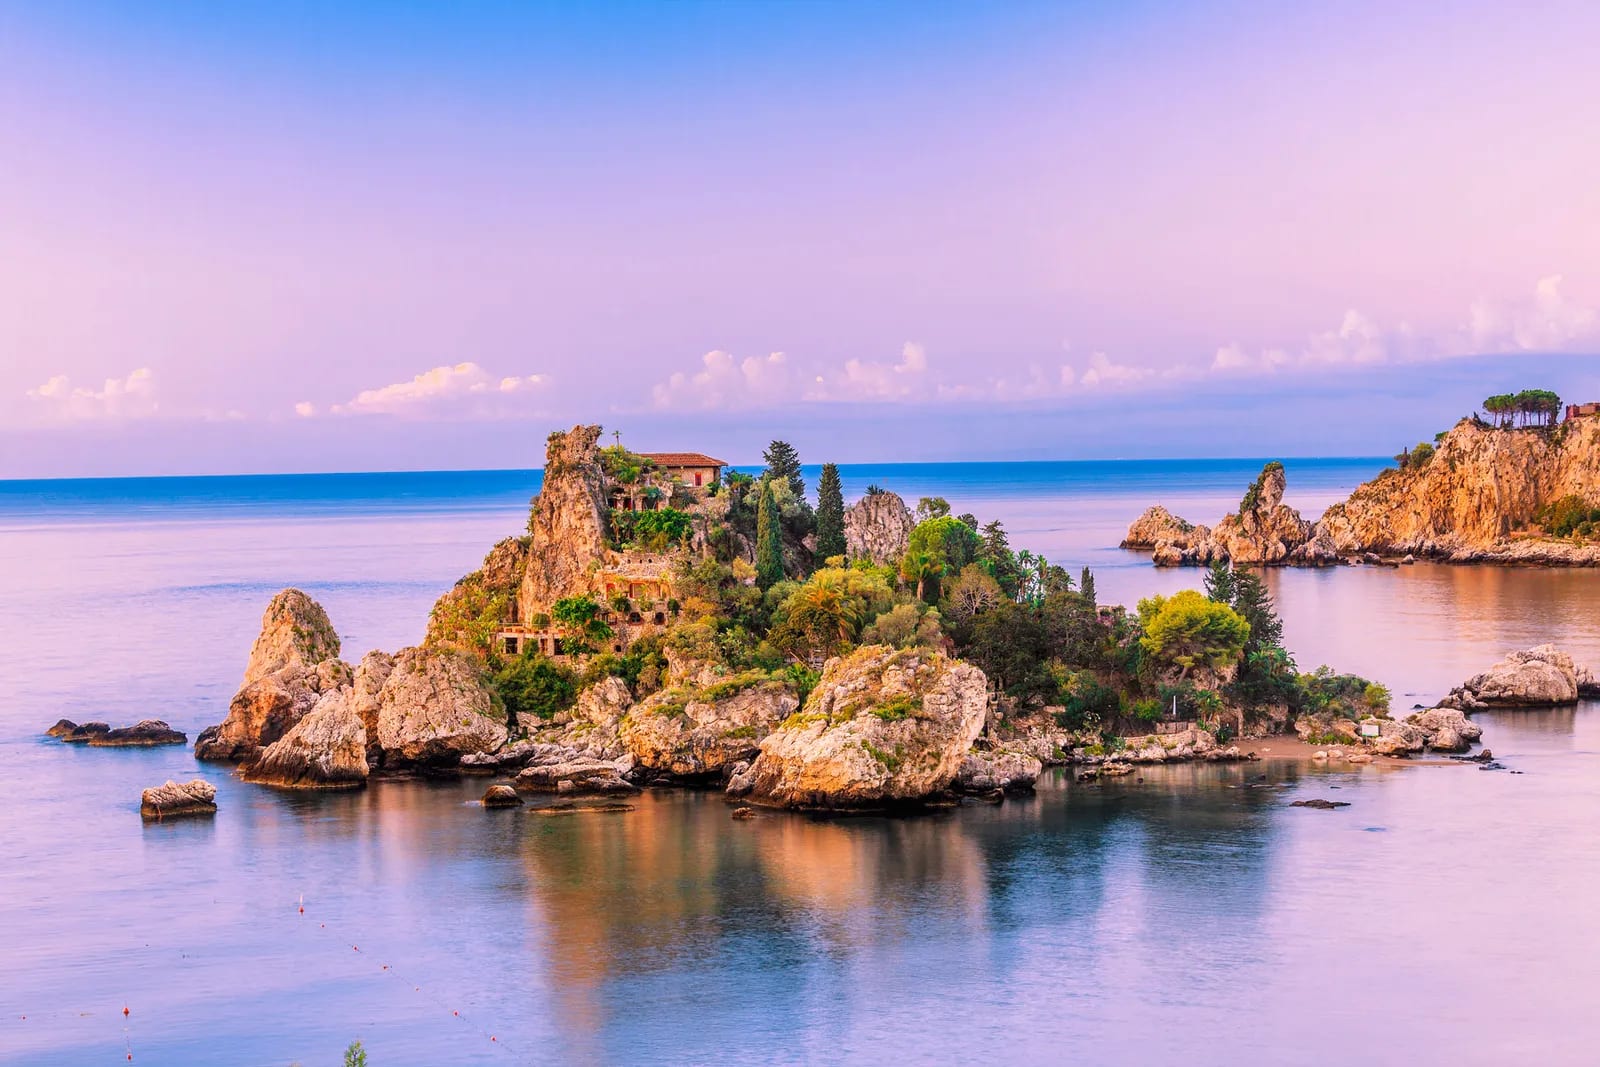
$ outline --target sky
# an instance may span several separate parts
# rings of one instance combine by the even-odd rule
[[[667,4],[0,4],[0,478],[537,466],[550,429],[597,421],[639,450],[702,450],[747,463],[776,435],[794,441],[808,462],[1391,454],[1471,411],[1488,392],[1543,386],[1574,400],[1600,399],[1600,145],[1594,131],[1600,8],[1592,4],[698,3]]]

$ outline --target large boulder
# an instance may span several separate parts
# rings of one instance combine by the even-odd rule
[[[627,768],[614,761],[600,760],[574,754],[561,761],[540,763],[526,767],[515,778],[515,788],[520,791],[564,795],[594,794],[609,795],[639,792],[637,788],[623,777]]]
[[[1511,653],[1483,673],[1470,679],[1451,691],[1439,706],[1467,710],[1497,707],[1527,707],[1572,704],[1580,697],[1580,670],[1569,655],[1548,644],[1530,649]]]
[[[1015,793],[1031,792],[1042,769],[1042,761],[1024,752],[1008,750],[979,751],[975,749],[963,758],[953,784],[956,791],[971,794],[988,794],[997,790]]]
[[[179,783],[170,779],[164,785],[143,790],[141,798],[141,815],[146,819],[160,820],[174,817],[214,815],[217,810],[215,802],[216,791],[214,786],[201,779],[194,779],[187,783]]]
[[[397,652],[391,670],[378,693],[377,740],[386,766],[454,766],[468,753],[493,752],[507,741],[505,715],[485,685],[479,665],[465,654],[449,650],[431,650],[412,647]]]
[[[879,565],[897,564],[904,554],[915,522],[911,511],[899,495],[885,489],[867,494],[846,509],[844,520],[847,555],[852,559],[867,559]]]
[[[172,728],[163,720],[145,719],[131,726],[93,732],[87,737],[87,743],[94,747],[146,747],[187,743],[187,738],[185,734]]]
[[[697,692],[674,689],[658,693],[635,706],[621,722],[620,738],[639,769],[685,780],[723,774],[735,764],[755,759],[761,740],[800,706],[798,698],[786,683],[769,679],[744,681],[736,678]]]
[[[1173,514],[1164,506],[1155,505],[1146,509],[1129,527],[1120,547],[1127,549],[1153,550],[1163,542],[1182,545],[1196,529],[1194,525]]]
[[[351,685],[352,708],[364,727],[368,745],[367,760],[370,767],[382,766],[382,752],[378,742],[378,721],[382,688],[392,673],[394,666],[394,657],[378,649],[367,653],[354,670]]]
[[[1428,734],[1416,724],[1386,719],[1369,718],[1362,721],[1361,726],[1376,724],[1380,734],[1370,740],[1371,749],[1376,754],[1402,758],[1425,749],[1428,742]]]
[[[1426,744],[1429,749],[1446,752],[1464,752],[1483,735],[1481,728],[1469,720],[1459,709],[1436,707],[1408,716],[1406,722],[1422,730],[1426,737]]]
[[[315,707],[281,738],[264,749],[258,759],[246,769],[244,776],[247,781],[299,789],[352,789],[364,786],[370,773],[367,758],[367,731],[355,707],[352,687],[341,687],[322,694]]]
[[[755,764],[730,782],[730,790],[773,805],[823,808],[880,808],[925,800],[948,789],[984,723],[987,706],[987,680],[980,669],[930,650],[868,646],[829,661],[804,707],[763,740]]]
[[[338,658],[339,639],[322,607],[301,591],[289,588],[273,597],[263,617],[262,629],[253,646],[241,686],[230,702],[228,715],[221,724],[205,729],[196,741],[195,754],[200,759],[247,761],[256,758],[261,749],[280,739],[315,705],[321,693],[351,683],[350,667]]]

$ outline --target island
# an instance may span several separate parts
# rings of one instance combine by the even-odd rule
[[[1003,524],[953,512],[944,498],[924,497],[914,507],[888,488],[868,485],[847,508],[837,465],[823,465],[813,505],[795,449],[774,440],[757,475],[700,453],[637,454],[584,425],[548,436],[543,486],[532,503],[525,535],[504,539],[434,604],[421,645],[346,661],[332,620],[306,593],[290,588],[272,598],[226,719],[199,735],[197,757],[238,763],[246,780],[291,789],[359,789],[374,775],[477,773],[494,776],[485,807],[515,807],[519,797],[617,796],[660,784],[720,790],[739,806],[835,811],[919,811],[1029,790],[1044,765],[1081,765],[1084,777],[1121,775],[1139,764],[1254,759],[1250,741],[1279,735],[1357,762],[1468,748],[1480,735],[1460,709],[1431,709],[1395,720],[1385,686],[1323,667],[1303,672],[1282,642],[1282,626],[1259,573],[1215,560],[1201,588],[1142,600],[1133,609],[1099,602],[1090,569],[1075,572],[1010,542]],[[1258,506],[1272,509],[1277,488],[1268,481]]]
[[[1150,551],[1156,566],[1207,565],[1218,560],[1240,566],[1314,566],[1409,562],[1424,558],[1451,563],[1568,566],[1600,566],[1600,403],[1570,404],[1562,410],[1559,397],[1546,389],[1486,397],[1482,413],[1463,418],[1452,428],[1395,456],[1397,462],[1310,523],[1282,501],[1287,482],[1282,462],[1270,462],[1246,490],[1237,510],[1212,526],[1194,525],[1157,504],[1132,522],[1121,547]]]

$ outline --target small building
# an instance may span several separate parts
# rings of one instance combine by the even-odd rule
[[[671,478],[675,478],[690,487],[705,488],[717,484],[720,480],[722,468],[729,466],[726,462],[701,453],[687,452],[669,452],[665,453],[640,453],[642,457],[653,462]]]
[[[1569,421],[1580,417],[1600,415],[1600,402],[1588,402],[1590,403],[1572,404],[1567,405],[1565,418]]]

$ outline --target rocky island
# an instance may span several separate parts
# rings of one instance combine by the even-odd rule
[[[1283,502],[1286,475],[1281,463],[1269,463],[1246,492],[1237,511],[1210,527],[1192,524],[1155,505],[1133,522],[1121,547],[1150,551],[1157,566],[1204,565],[1220,560],[1241,566],[1278,565],[1310,566],[1429,559],[1446,562],[1572,566],[1600,566],[1600,412],[1595,405],[1570,405],[1558,423],[1553,395],[1534,390],[1538,395],[1527,401],[1522,395],[1489,397],[1484,404],[1490,417],[1466,417],[1432,443],[1422,443],[1397,456],[1398,462],[1310,523]],[[1515,424],[1504,413],[1535,403],[1548,417]]]
[[[517,798],[626,794],[659,784],[718,789],[740,804],[817,810],[878,811],[947,806],[960,794],[996,801],[1029,788],[1045,764],[1082,764],[1110,776],[1135,763],[1251,759],[1246,741],[1282,733],[1362,759],[1464,749],[1479,735],[1458,710],[1430,709],[1403,722],[1390,719],[1388,690],[1361,677],[1296,667],[1266,588],[1254,573],[1215,561],[1202,589],[1142,601],[1133,609],[1099,603],[1089,569],[1074,574],[1028,551],[1013,551],[1002,524],[954,514],[942,498],[907,501],[875,485],[847,508],[836,466],[824,465],[813,506],[793,448],[773,441],[759,478],[699,453],[640,454],[600,443],[600,427],[582,426],[549,436],[543,487],[531,506],[526,535],[502,541],[433,606],[423,643],[391,654],[372,650],[351,666],[328,614],[304,592],[288,588],[271,600],[228,715],[195,743],[198,757],[239,763],[245,780],[290,789],[360,789],[373,774],[480,773],[503,779],[485,793],[485,807],[514,806]],[[1305,540],[1305,524],[1281,505],[1281,472],[1266,472],[1238,522],[1219,526],[1231,559],[1278,562]]]

